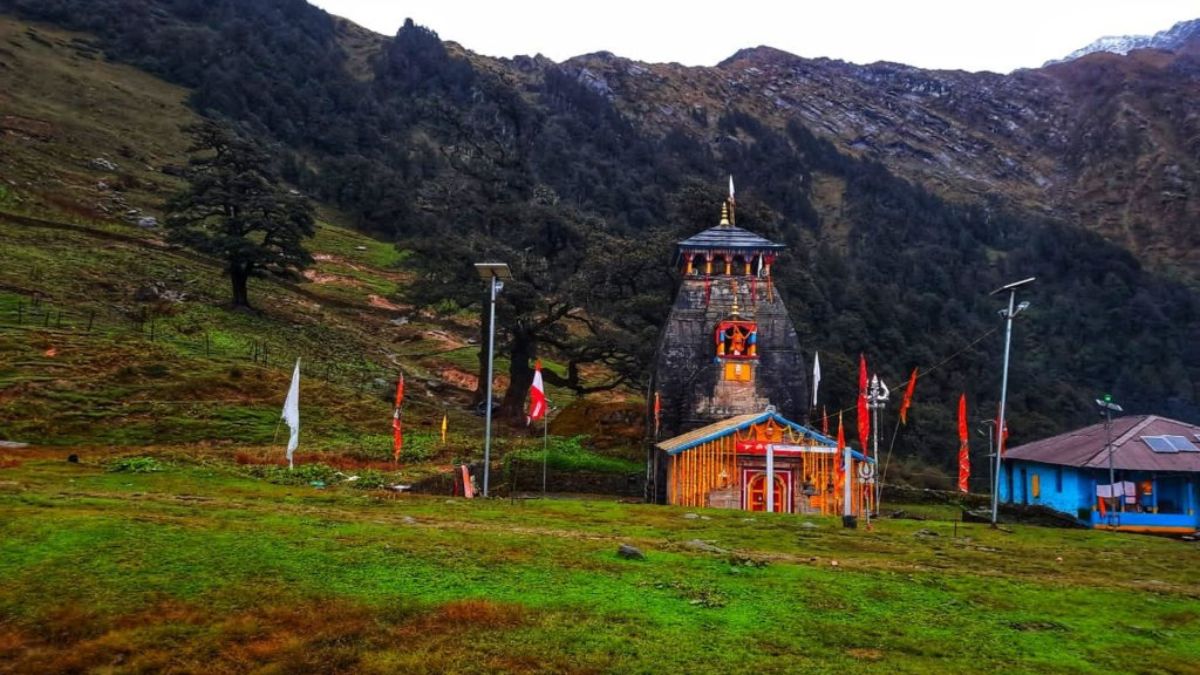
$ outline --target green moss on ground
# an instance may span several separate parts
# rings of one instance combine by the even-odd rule
[[[683,509],[577,501],[463,501],[275,484],[222,464],[163,463],[150,472],[107,472],[102,464],[74,466],[42,454],[0,472],[0,580],[0,660],[17,670],[56,668],[83,653],[95,664],[154,658],[159,667],[237,669],[292,667],[304,659],[363,670],[661,671],[712,672],[830,670],[905,672],[1069,672],[1115,670],[1187,671],[1200,657],[1200,619],[1194,545],[1146,537],[1021,527],[1005,532],[942,521],[880,521],[873,531],[843,531],[834,519],[702,510],[703,518],[685,519]],[[622,541],[643,548],[646,561],[625,561],[614,554]],[[730,552],[705,554],[685,544],[699,538]]]

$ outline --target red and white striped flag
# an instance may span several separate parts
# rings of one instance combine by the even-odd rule
[[[527,416],[527,425],[545,416],[547,406],[541,369],[540,358],[535,365],[535,371],[529,394],[530,399],[529,408]]]
[[[958,409],[958,424],[960,444],[958,459],[958,477],[957,486],[959,491],[964,493],[968,492],[968,486],[970,471],[970,466],[968,444],[968,437],[967,404],[964,392],[960,397]]]
[[[403,444],[403,440],[401,420],[401,411],[403,402],[404,388],[404,378],[402,372],[398,379],[392,425],[393,431],[393,449],[394,461],[398,462],[401,454]]]

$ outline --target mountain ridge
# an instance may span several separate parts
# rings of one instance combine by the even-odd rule
[[[1184,47],[1188,41],[1200,38],[1200,18],[1178,22],[1171,27],[1150,35],[1124,35],[1104,36],[1078,49],[1059,59],[1052,59],[1043,63],[1043,67],[1071,61],[1090,54],[1101,52],[1125,55],[1134,50],[1143,49],[1175,50]]]

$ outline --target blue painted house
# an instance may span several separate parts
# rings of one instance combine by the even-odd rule
[[[1154,415],[1118,417],[1107,431],[1103,423],[1009,449],[1005,453],[1000,482],[1000,499],[1007,503],[1041,505],[1075,516],[1094,527],[1108,527],[1129,531],[1165,533],[1193,533],[1200,528],[1200,427]],[[1110,486],[1110,463],[1109,437],[1112,441],[1111,462],[1116,479]]]

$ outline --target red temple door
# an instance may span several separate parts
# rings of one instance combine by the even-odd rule
[[[767,486],[765,473],[757,473],[750,478],[747,488],[748,499],[747,505],[749,511],[766,511],[766,500]],[[785,507],[786,483],[783,476],[777,473],[775,477],[775,486],[773,498],[773,512],[778,513],[788,511]]]

